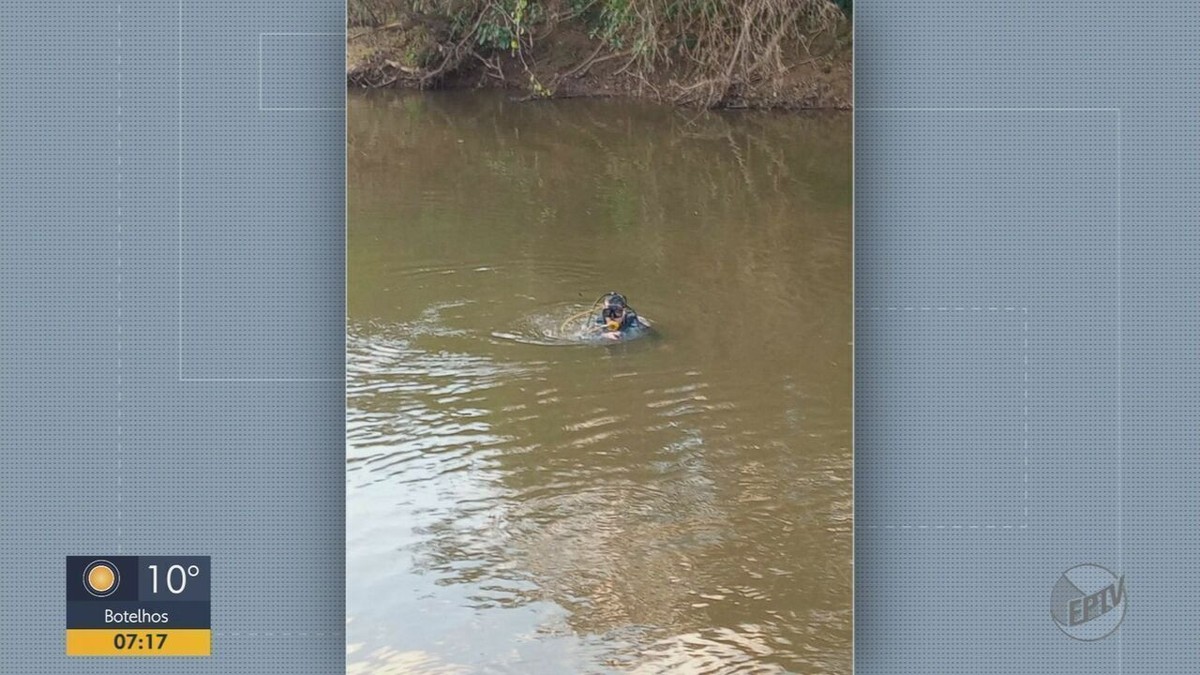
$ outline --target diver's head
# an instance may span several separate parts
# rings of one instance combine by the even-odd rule
[[[625,298],[616,292],[611,292],[605,299],[605,303],[601,312],[601,316],[604,322],[611,328],[615,325],[619,325],[624,318],[627,305]]]

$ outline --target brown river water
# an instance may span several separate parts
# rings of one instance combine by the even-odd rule
[[[351,93],[348,103],[347,666],[349,673],[850,673],[852,636],[851,263],[851,120],[849,114],[806,116],[757,113],[699,113],[624,101],[575,100],[516,103],[497,93]],[[562,322],[614,288],[656,326],[653,336],[601,346],[578,338],[580,322]]]

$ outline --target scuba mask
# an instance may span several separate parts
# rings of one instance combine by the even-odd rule
[[[605,327],[611,330],[616,330],[620,328],[622,321],[624,312],[623,308],[613,307],[606,307],[602,312],[602,318],[605,323]]]

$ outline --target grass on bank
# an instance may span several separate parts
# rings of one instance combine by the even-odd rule
[[[603,69],[605,77],[652,90],[655,97],[677,103],[714,106],[759,83],[786,76],[792,70],[847,49],[850,0],[561,0],[348,0],[349,57],[360,65],[350,67],[350,81],[369,87],[398,83],[430,88],[467,72],[526,87],[535,96],[550,96],[565,83],[588,75],[594,68]]]

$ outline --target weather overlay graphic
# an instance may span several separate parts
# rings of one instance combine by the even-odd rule
[[[211,651],[210,557],[206,556],[67,556],[66,561],[66,654],[72,656],[209,656]]]

